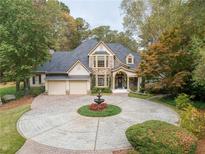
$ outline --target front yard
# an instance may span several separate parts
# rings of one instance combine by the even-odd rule
[[[11,102],[13,103],[17,103],[15,107],[12,107],[10,105],[13,105],[15,104],[8,103],[7,107],[6,108],[0,107],[0,147],[0,153],[5,154],[13,154],[24,144],[25,140],[17,131],[16,126],[17,121],[23,113],[27,112],[30,108],[31,99],[27,99],[28,102],[25,102],[25,104],[18,106],[17,104],[22,100],[20,100],[17,102]],[[25,101],[27,100],[23,100]]]
[[[196,154],[201,154],[205,153],[205,147],[204,145],[205,141],[205,137],[203,132],[205,132],[204,127],[204,123],[205,119],[204,115],[205,111],[205,102],[199,101],[192,101],[191,105],[195,108],[197,109],[195,110],[181,110],[178,108],[177,107],[176,99],[174,98],[168,97],[164,97],[159,95],[159,97],[149,94],[144,94],[142,95],[140,94],[131,93],[130,92],[129,97],[133,97],[143,99],[145,99],[158,103],[168,106],[172,108],[177,112],[178,112],[181,118],[181,120],[180,125],[193,133],[199,138],[197,146]],[[186,120],[186,123],[183,123],[184,120]],[[201,134],[199,133],[201,130]],[[192,112],[189,111],[194,111]]]
[[[30,96],[23,97],[23,90],[18,93],[16,91],[15,86],[12,82],[7,84],[0,84],[0,97],[5,96],[3,95],[11,94],[16,96],[17,100],[9,102],[0,106],[0,153],[3,154],[13,154],[24,144],[25,140],[17,131],[16,126],[17,121],[21,116],[22,115],[29,110],[30,110],[30,105],[33,99],[32,95],[33,96],[37,95],[41,92],[41,88],[32,88],[30,92]]]
[[[167,97],[154,97],[154,95],[152,94],[143,94],[133,93],[129,93],[128,95],[129,97],[133,97],[143,99],[149,99],[151,101],[164,104],[174,108],[176,107],[176,103],[174,99],[175,98]],[[205,102],[199,101],[194,101],[193,104],[193,106],[197,108],[197,109],[204,110],[205,110]]]

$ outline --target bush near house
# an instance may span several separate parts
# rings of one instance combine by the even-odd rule
[[[18,92],[16,92],[16,88],[14,86],[10,87],[0,88],[0,98],[5,95],[12,94],[10,95],[15,95],[17,99],[18,99],[24,96],[24,92],[25,91],[21,90]],[[29,91],[29,95],[33,96],[34,97],[39,95],[45,91],[45,88],[43,87],[31,87]]]
[[[194,154],[196,149],[197,138],[185,129],[176,126],[168,123],[156,120],[150,120],[152,121],[147,121],[143,123],[134,125],[130,127],[126,130],[126,135],[128,140],[136,151],[140,151],[139,152],[144,154],[151,153],[172,153],[177,154],[188,153],[192,153]]]
[[[186,108],[180,113],[181,121],[180,125],[184,128],[191,132],[196,136],[199,138],[201,138],[205,136],[205,113],[201,112],[194,107],[193,106],[189,106]]]
[[[183,93],[181,94],[175,99],[176,105],[177,108],[181,110],[185,109],[186,108],[191,105],[192,101],[191,103],[190,96],[186,95],[188,94]]]
[[[94,94],[99,92],[100,91],[103,93],[112,93],[112,90],[109,88],[102,88],[94,87],[91,89],[91,93]]]
[[[45,92],[45,87],[32,87],[29,92],[30,95],[35,97],[39,95],[44,92]]]

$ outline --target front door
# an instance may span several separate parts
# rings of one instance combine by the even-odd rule
[[[127,77],[125,73],[118,73],[117,75],[116,73],[115,80],[115,89],[126,89],[127,87],[127,80],[126,79]]]
[[[122,85],[123,79],[122,77],[118,77],[117,82],[118,88],[121,88],[119,89],[123,88],[123,83]]]

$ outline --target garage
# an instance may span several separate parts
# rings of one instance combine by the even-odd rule
[[[87,94],[87,81],[70,81],[70,94]]]
[[[66,81],[48,81],[48,94],[51,95],[65,95],[66,93]]]

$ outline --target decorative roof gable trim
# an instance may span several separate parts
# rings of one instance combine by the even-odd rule
[[[79,63],[86,69],[88,73],[91,73],[90,70],[87,69],[80,60],[77,60],[66,72],[68,73]]]
[[[121,69],[123,69],[130,72],[134,72],[135,74],[136,70],[132,69],[129,69],[122,66],[119,67],[114,69],[113,68],[112,72],[117,71]]]
[[[89,51],[88,56],[93,53],[96,48],[101,44],[102,44],[106,47],[104,48],[108,48],[106,49],[110,51],[112,55],[116,55],[115,54],[110,47],[106,45],[103,41],[101,41],[97,43],[94,48],[93,48]]]

